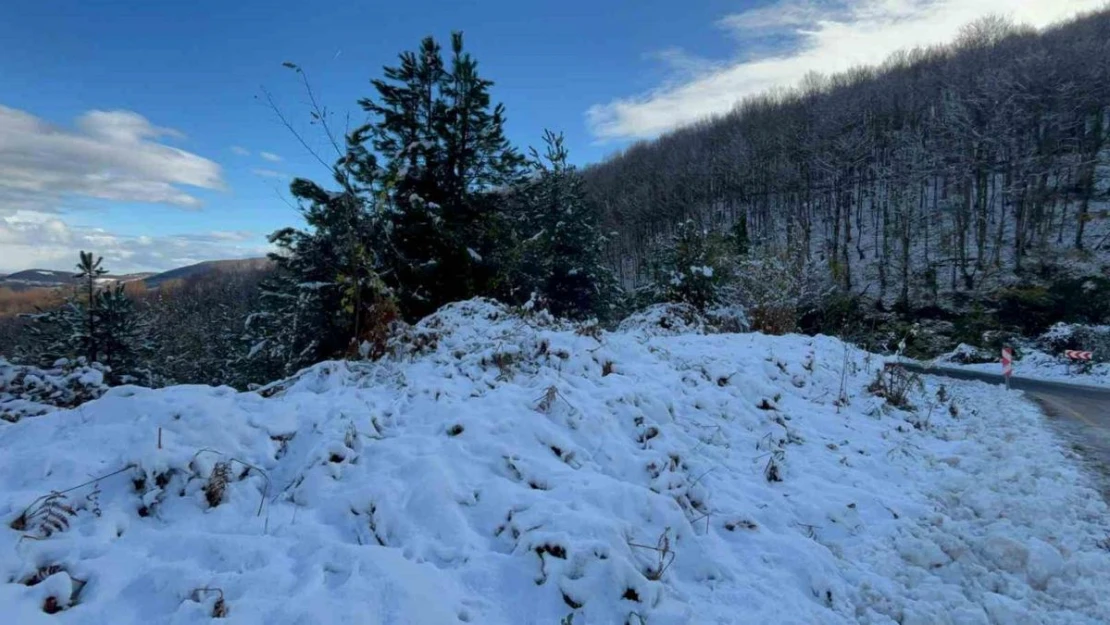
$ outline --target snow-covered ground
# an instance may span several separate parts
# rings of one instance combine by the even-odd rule
[[[539,317],[521,319],[485,302],[452,305],[414,328],[401,355],[376,363],[323,363],[257,394],[190,385],[154,390],[121,386],[80,407],[0,425],[0,595],[5,623],[206,623],[214,613],[236,623],[648,625],[750,623],[999,624],[1110,623],[1110,550],[1107,508],[1031,406],[998,388],[969,383],[914,390],[915,412],[895,410],[865,390],[883,361],[827,337],[675,334],[648,320],[613,334],[558,326]]]

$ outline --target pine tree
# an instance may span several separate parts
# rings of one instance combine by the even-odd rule
[[[687,303],[703,311],[718,302],[720,286],[724,279],[724,265],[721,253],[721,244],[718,238],[701,228],[691,219],[679,224],[662,250],[654,272],[655,276],[654,289],[656,298],[661,301]]]
[[[383,161],[382,193],[385,242],[380,274],[395,291],[406,317],[419,318],[450,302],[490,292],[500,269],[487,260],[498,250],[505,219],[496,200],[498,192],[518,181],[523,160],[504,135],[504,110],[501,105],[491,106],[490,81],[480,77],[474,57],[463,51],[462,33],[453,33],[450,66],[444,62],[440,46],[431,37],[423,39],[419,51],[401,53],[399,66],[385,68],[385,78],[372,81],[378,97],[359,101],[374,120],[354,133],[355,143],[368,142]],[[357,164],[369,150],[364,149],[350,159]]]
[[[25,355],[46,367],[61,358],[83,359],[87,362],[98,362],[110,368],[110,381],[114,383],[134,381],[146,370],[143,365],[147,344],[147,330],[143,318],[125,292],[122,284],[109,288],[101,288],[96,280],[108,272],[101,265],[103,259],[81,250],[76,278],[80,280],[80,290],[58,309],[40,312],[27,316],[33,321],[28,330],[32,337],[32,353]],[[149,382],[149,375],[144,381]]]
[[[79,335],[88,361],[93,362],[97,361],[98,352],[96,318],[97,296],[96,298],[97,279],[108,272],[102,266],[102,257],[94,258],[93,253],[81,250],[79,254],[78,272],[75,278],[83,283],[85,294],[85,304],[87,311],[85,318],[86,322],[83,334]]]
[[[522,258],[522,270],[530,292],[540,296],[554,315],[571,318],[606,317],[616,285],[612,274],[604,264],[602,255],[605,239],[600,230],[596,210],[585,202],[580,175],[568,161],[568,154],[562,134],[545,131],[545,151],[542,156],[533,148],[532,153],[536,174],[524,191],[527,205],[522,226],[525,236]]]
[[[98,350],[97,361],[109,367],[114,382],[140,382],[151,386],[149,372],[144,365],[149,348],[146,319],[137,309],[133,300],[126,295],[123,283],[110,288],[103,289],[95,294],[95,309],[90,310],[89,317],[95,319],[95,340]]]

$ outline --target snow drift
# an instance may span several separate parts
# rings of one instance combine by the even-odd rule
[[[564,326],[538,315],[523,319],[485,301],[450,306],[417,325],[396,345],[398,354],[378,363],[324,363],[253,394],[211,387],[115,388],[90,403],[0,427],[0,602],[12,623],[205,623],[215,616],[237,623],[497,624],[864,623],[1105,623],[1110,613],[1100,594],[1110,583],[1105,505],[1020,398],[984,385],[922,387],[911,397],[916,411],[893,410],[865,390],[882,361],[831,338],[614,333]]]

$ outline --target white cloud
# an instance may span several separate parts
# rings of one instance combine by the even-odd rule
[[[250,171],[256,175],[261,177],[279,179],[286,179],[290,176],[281,172],[273,170],[261,168],[255,168]]]
[[[1016,22],[1041,27],[1083,11],[1101,8],[1106,0],[866,0],[823,2],[812,0],[784,0],[779,3],[722,18],[718,23],[739,41],[738,58],[731,62],[694,61],[694,57],[672,48],[659,55],[686,75],[646,93],[593,106],[585,114],[592,133],[601,140],[653,137],[675,127],[730,110],[741,98],[777,87],[796,85],[808,72],[835,73],[860,65],[880,63],[897,50],[942,43],[953,39],[964,25],[989,14],[1010,15]],[[770,52],[762,42],[773,37],[779,44]]]
[[[252,153],[245,148],[237,145],[230,146],[230,151],[239,156],[248,156]]]
[[[849,17],[850,13],[844,3],[796,0],[792,2],[784,1],[726,16],[716,24],[742,37],[751,35],[756,30],[777,30],[789,27],[800,27],[815,24],[823,20]]]
[[[94,228],[77,228],[68,225],[55,214],[18,212],[7,216],[0,216],[0,272],[8,273],[30,268],[70,270],[76,262],[78,249],[88,250],[104,257],[104,266],[114,273],[130,273],[140,271],[160,271],[208,260],[263,256],[271,249],[268,243],[255,233],[222,231],[160,236],[129,236]]]
[[[181,138],[181,134],[173,130],[155,126],[139,114],[128,111],[90,111],[77,118],[74,129],[56,127],[26,112],[0,105],[0,215],[19,210],[58,210],[67,198],[78,196],[110,200],[167,204],[196,209],[202,202],[184,188],[218,189],[223,187],[220,167],[215,162],[157,141],[163,137]]]
[[[272,162],[280,162],[283,160],[281,156],[270,152],[263,151],[259,152],[259,156],[265,160]]]

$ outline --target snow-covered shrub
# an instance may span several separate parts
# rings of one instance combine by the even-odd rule
[[[719,301],[721,284],[726,281],[726,264],[723,257],[724,245],[720,236],[702,227],[692,220],[687,220],[676,225],[674,232],[668,239],[658,242],[657,260],[653,269],[654,277],[653,294],[656,301],[689,304],[702,312]]]
[[[0,357],[0,420],[14,422],[26,416],[37,416],[61,408],[70,408],[99,397],[107,390],[105,379],[108,369],[98,363],[86,364],[83,358],[75,360],[60,359],[50,368],[42,368],[13,364]]]
[[[945,362],[957,364],[975,364],[995,362],[998,359],[989,352],[985,350],[965,343],[960,343],[955,349],[948,353],[940,356],[937,360],[940,362]]]
[[[929,357],[941,354],[953,348],[955,329],[955,325],[950,321],[930,319],[918,321],[918,331],[911,343],[911,355],[918,354]]]
[[[712,329],[706,318],[692,305],[680,303],[664,303],[650,306],[631,315],[622,321],[617,328],[617,332],[637,332],[653,336],[673,336],[685,334],[706,334],[711,333]]]
[[[707,321],[719,332],[726,333],[740,333],[749,331],[751,327],[747,311],[742,305],[735,303],[717,305],[705,313]]]
[[[818,300],[827,289],[822,273],[797,250],[761,248],[752,252],[749,256],[738,259],[733,270],[735,279],[734,286],[727,290],[726,299],[743,305],[750,314],[750,325],[753,330],[775,335],[794,332],[798,323],[801,309]]]
[[[1110,360],[1110,326],[1100,325],[1095,326],[1079,324],[1070,324],[1061,322],[1055,324],[1037,338],[1036,343],[1037,347],[1052,355],[1062,355],[1065,350],[1080,350],[1093,352],[1093,360],[1098,362]]]

